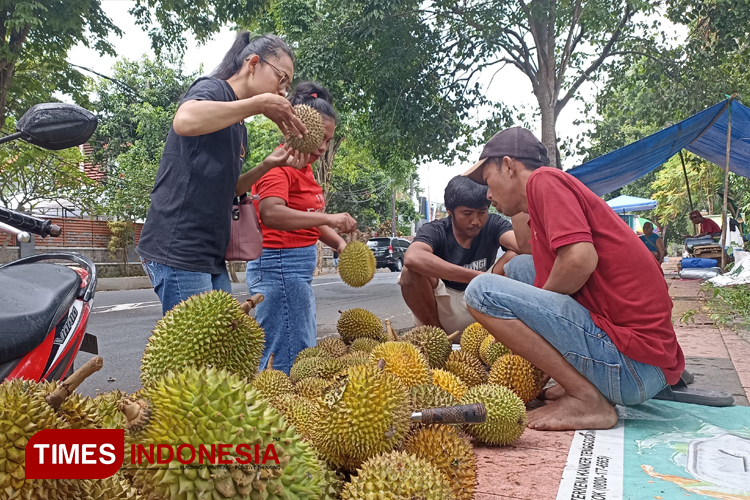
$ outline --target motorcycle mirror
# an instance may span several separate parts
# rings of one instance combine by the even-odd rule
[[[77,105],[62,103],[43,103],[32,106],[17,123],[17,134],[12,134],[25,141],[48,150],[59,150],[77,146],[87,142],[93,134],[98,124],[96,116],[89,111]]]

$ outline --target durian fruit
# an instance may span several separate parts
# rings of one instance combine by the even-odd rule
[[[62,419],[64,423],[64,428],[75,429],[96,429],[102,427],[101,420],[96,410],[96,406],[91,398],[82,396],[80,394],[73,392],[63,401],[57,413]],[[56,381],[38,383],[35,390],[39,392],[39,396],[42,398],[51,393],[61,385]]]
[[[308,358],[318,357],[325,358],[329,358],[333,357],[330,353],[326,351],[319,346],[314,346],[306,348],[299,352],[294,361],[294,363],[300,360]]]
[[[349,353],[358,352],[362,352],[368,354],[377,346],[380,342],[374,339],[364,337],[366,338],[359,338],[353,341],[349,347]]]
[[[368,364],[370,359],[369,355],[364,352],[355,352],[348,354],[341,359],[347,367],[352,366],[359,364]]]
[[[536,398],[541,392],[543,388],[542,384],[543,374],[541,371],[525,359],[519,355],[507,354],[498,359],[492,366],[488,380],[489,383],[503,386],[508,388],[514,392],[526,403]]]
[[[274,354],[270,354],[266,369],[257,374],[253,381],[252,386],[265,397],[270,400],[283,394],[289,394],[294,392],[294,387],[288,376],[283,371],[273,370],[273,362]]]
[[[405,334],[401,340],[411,343],[420,349],[426,357],[431,368],[444,368],[446,362],[449,355],[452,351],[452,344],[445,331],[440,328],[429,326],[418,326]]]
[[[436,408],[456,406],[460,404],[456,398],[446,391],[437,386],[429,384],[422,384],[424,385],[415,386],[410,389],[410,408],[412,412],[419,411],[430,408]]]
[[[464,427],[467,433],[479,441],[493,445],[507,445],[512,443],[520,437],[526,427],[527,417],[524,403],[517,395],[507,388],[497,385],[484,384],[470,388],[461,400],[462,405],[480,403],[484,404],[487,412],[487,417],[485,423],[468,425]]]
[[[487,374],[486,370],[479,359],[461,350],[451,352],[446,363],[446,370],[454,374],[469,387],[472,387],[486,382],[487,378]]]
[[[127,393],[119,390],[115,390],[98,394],[93,400],[94,408],[100,419],[101,428],[106,429],[124,429],[126,421],[123,414],[118,409],[119,405],[122,400],[129,397]]]
[[[52,500],[78,498],[84,498],[82,481],[74,479],[25,479],[25,449],[28,442],[35,433],[42,430],[68,428],[68,423],[45,399],[50,384],[20,379],[11,379],[0,384],[0,498],[38,500],[47,499]]]
[[[310,106],[303,104],[294,105],[294,111],[297,116],[303,123],[307,129],[307,133],[300,139],[294,134],[285,133],[285,140],[287,144],[297,151],[304,154],[308,154],[316,152],[323,142],[324,136],[324,126],[321,114],[316,110]]]
[[[431,383],[430,369],[426,359],[419,350],[411,344],[403,342],[385,342],[375,347],[370,355],[370,363],[375,367],[381,359],[385,361],[385,372],[393,374],[398,377],[407,388],[422,384]]]
[[[342,281],[348,285],[354,287],[362,287],[372,279],[374,275],[376,267],[376,261],[373,252],[365,243],[357,241],[352,241],[346,245],[339,257],[339,271]]]
[[[298,381],[294,386],[295,393],[303,397],[310,399],[315,399],[322,396],[324,388],[328,385],[328,381],[322,378],[316,377],[309,377]]]
[[[462,334],[460,343],[461,347],[461,350],[479,359],[479,351],[482,342],[490,334],[480,323],[476,322],[466,327]]]
[[[455,499],[450,483],[444,473],[423,458],[398,451],[374,457],[363,463],[356,476],[352,476],[351,482],[346,484],[341,495],[342,500],[410,500],[414,499],[425,500],[451,500]]]
[[[306,378],[315,377],[326,379],[330,379],[344,368],[344,364],[341,360],[332,358],[306,358],[294,363],[290,371],[290,380],[295,384],[301,380]]]
[[[496,341],[493,336],[490,335],[485,339],[480,347],[480,358],[486,365],[491,367],[498,358],[512,352],[509,349],[501,343]]]
[[[169,371],[182,369],[187,366],[213,366],[252,380],[258,370],[265,341],[263,330],[255,320],[241,309],[238,301],[225,291],[216,290],[191,297],[175,306],[156,325],[146,347],[141,366],[141,380],[144,388]]]
[[[293,394],[282,394],[271,400],[271,404],[286,417],[289,422],[296,427],[297,431],[303,436],[309,438],[309,431],[310,421],[315,410],[315,403],[310,399]]]
[[[113,476],[102,479],[84,481],[84,489],[86,494],[84,498],[88,500],[143,500],[143,498],[134,487],[132,487],[121,473],[118,473]]]
[[[370,338],[382,342],[386,341],[386,334],[381,320],[374,314],[362,308],[356,308],[343,311],[339,311],[341,315],[337,323],[337,330],[344,342],[350,344],[356,340],[362,338]]]
[[[410,426],[409,395],[405,387],[397,377],[385,372],[381,368],[368,365],[357,365],[347,368],[345,373],[336,377],[325,390],[321,403],[317,405],[315,414],[311,420],[311,435],[316,449],[328,463],[337,468],[353,471],[369,458],[393,450],[402,440]]]
[[[439,387],[449,393],[458,400],[460,400],[468,389],[468,387],[459,377],[448,371],[439,369],[432,370],[432,380],[434,385]]]
[[[429,425],[421,428],[409,436],[404,444],[403,451],[407,453],[424,459],[433,465],[446,476],[452,488],[456,500],[470,500],[474,498],[474,491],[477,480],[477,466],[472,444],[453,427],[446,425]]]
[[[343,475],[339,473],[328,465],[326,462],[321,460],[321,466],[323,470],[325,491],[320,500],[340,500],[341,496],[341,492],[345,484]]]
[[[131,445],[165,444],[174,447],[187,443],[198,450],[200,445],[222,443],[259,445],[261,452],[273,445],[281,467],[259,469],[238,465],[225,465],[226,469],[182,468],[176,456],[166,467],[142,468],[132,471],[132,483],[148,499],[172,500],[194,498],[233,499],[262,498],[319,499],[326,486],[320,462],[312,448],[278,411],[254,389],[248,389],[246,380],[222,369],[186,367],[178,372],[169,372],[144,389],[144,399],[135,402],[126,399],[120,406],[128,421],[126,435],[125,458],[128,463]],[[190,460],[190,451],[182,448],[183,460]]]
[[[330,337],[322,340],[318,342],[317,346],[329,354],[333,357],[341,357],[347,354],[349,349],[342,339],[334,337]]]

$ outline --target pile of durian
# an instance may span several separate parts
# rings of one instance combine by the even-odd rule
[[[453,350],[453,338],[437,327],[417,327],[399,337],[390,325],[364,309],[343,310],[337,325],[340,337],[330,337],[299,353],[289,375],[273,369],[273,355],[263,371],[258,368],[265,341],[263,331],[245,308],[226,292],[216,291],[189,298],[160,319],[145,349],[141,369],[143,388],[134,394],[111,391],[91,399],[74,393],[55,409],[44,399],[56,386],[12,379],[0,385],[0,498],[46,499],[69,498],[166,500],[277,499],[388,499],[461,500],[473,498],[477,474],[473,443],[508,445],[519,439],[526,426],[526,404],[542,392],[542,373],[521,357],[512,354],[476,322],[461,333],[460,350]],[[115,477],[103,480],[32,481],[24,479],[24,448],[35,431],[51,428],[126,428],[125,466]],[[226,467],[222,469],[182,468],[176,458],[168,465],[134,469],[130,467],[130,444],[165,444],[175,446],[188,443],[194,445],[260,443],[261,452],[273,442],[281,465],[275,468]],[[413,411],[474,403],[483,403],[488,417],[483,424],[425,425],[412,420]]]

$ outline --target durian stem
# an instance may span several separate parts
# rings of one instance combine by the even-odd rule
[[[127,399],[124,399],[119,406],[120,411],[124,414],[128,423],[135,421],[140,415],[141,411],[141,406],[136,403],[131,401]]]
[[[275,354],[276,353],[271,353],[269,357],[269,359],[266,368],[267,371],[273,370],[273,362]]]
[[[447,339],[452,342],[454,340],[461,334],[461,331],[459,330],[448,336]]]
[[[264,296],[259,293],[254,295],[250,298],[244,303],[240,306],[243,311],[247,314],[259,304],[264,301]]]
[[[386,326],[386,330],[388,335],[389,340],[393,341],[397,341],[398,337],[395,332],[391,325],[390,319],[386,319],[385,322]]]
[[[67,397],[88,377],[99,370],[103,367],[103,358],[98,356],[91,359],[82,366],[63,382],[51,393],[46,397],[46,401],[53,409],[58,410]]]

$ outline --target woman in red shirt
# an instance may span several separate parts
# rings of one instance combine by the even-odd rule
[[[264,329],[266,341],[261,367],[265,366],[270,355],[274,353],[274,368],[288,373],[299,351],[317,344],[317,326],[315,300],[312,287],[312,276],[316,268],[318,239],[341,254],[347,244],[335,230],[346,233],[356,230],[356,222],[348,213],[326,214],[322,189],[315,180],[311,166],[326,150],[335,130],[337,116],[332,106],[332,96],[328,90],[314,82],[301,82],[289,98],[292,105],[305,104],[319,111],[323,118],[325,132],[324,139],[317,151],[310,156],[308,164],[299,169],[290,166],[273,169],[252,187],[252,193],[260,196],[257,206],[263,234],[263,252],[260,258],[247,264],[246,280],[250,294],[263,293],[264,301],[258,305],[255,318]]]

